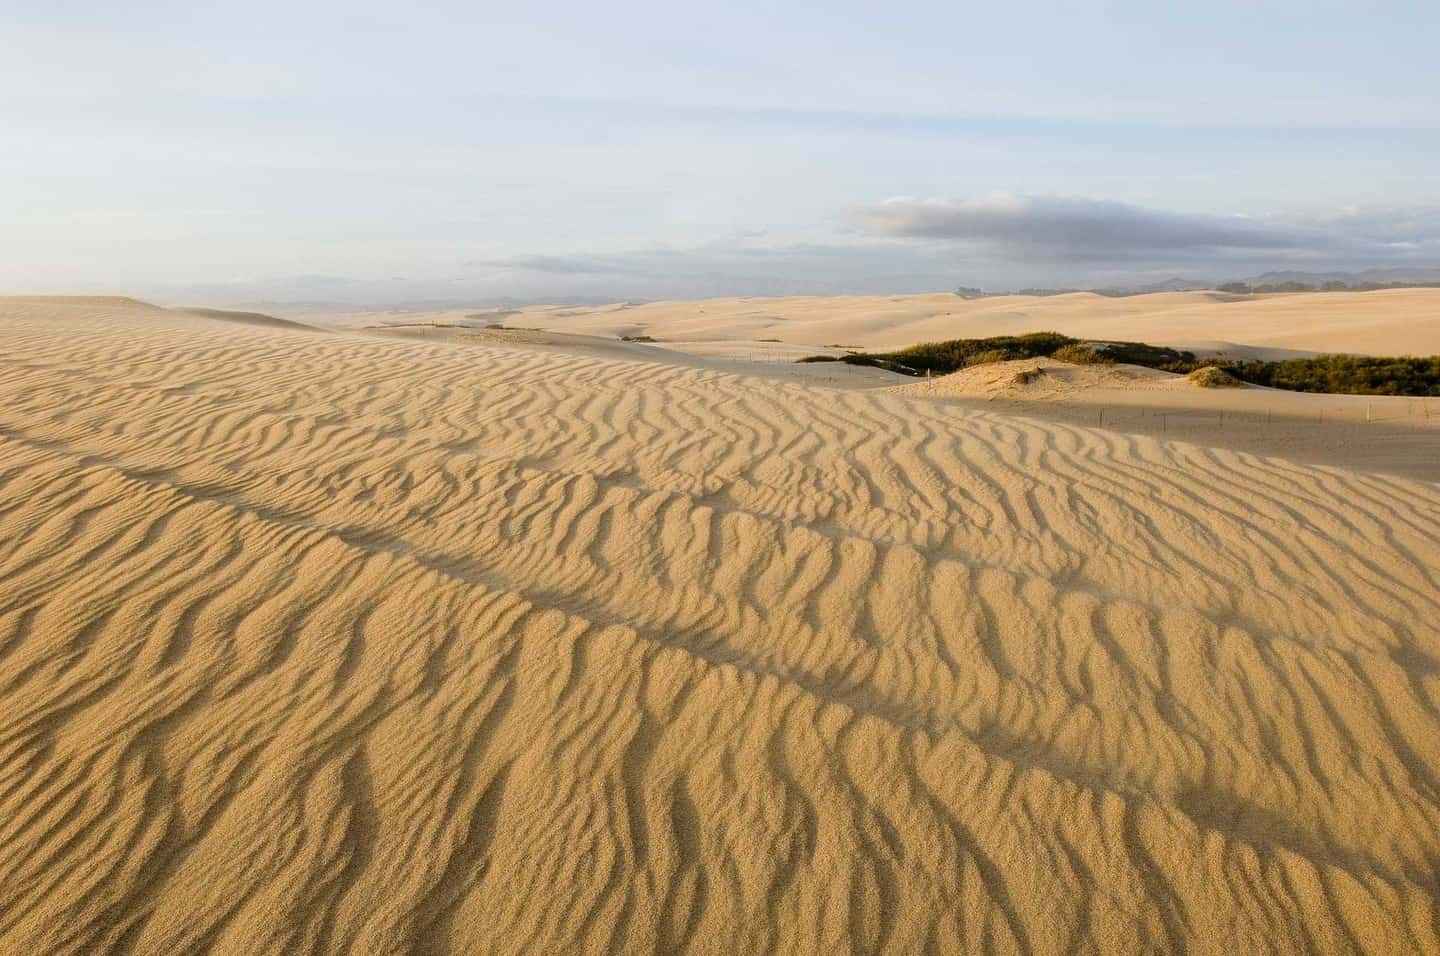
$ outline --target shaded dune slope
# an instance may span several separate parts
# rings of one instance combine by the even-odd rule
[[[64,325],[15,305],[0,326],[0,948],[7,952],[1114,952],[1435,952],[1440,942],[1440,491],[1433,485],[946,408],[904,396],[812,390],[689,368],[345,335],[306,337],[255,327],[67,317]]]
[[[325,330],[296,321],[262,313],[197,307],[183,307],[174,310],[180,313],[217,320],[258,326],[309,332],[321,332]]]

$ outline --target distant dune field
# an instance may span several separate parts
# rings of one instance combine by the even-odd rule
[[[0,300],[0,953],[1243,953],[1440,952],[1440,485],[1354,466],[1318,465],[950,403],[922,392],[826,387],[823,379],[752,376],[640,346],[601,353],[534,341],[313,330],[113,299]],[[1099,307],[1072,297],[1014,303],[922,297],[970,316],[896,319],[817,300],[773,324],[737,314],[766,302],[666,304],[552,319],[589,334],[682,335],[716,310],[740,337],[884,347],[936,336],[1046,329],[1165,342],[1192,336],[1277,348],[1436,352],[1435,291],[1352,296],[1381,304],[1347,324],[1316,295],[1261,300],[1225,326],[1226,304],[1188,293],[1157,313],[1142,299],[1102,301],[1112,312],[1076,329],[1062,313]]]
[[[1440,354],[1440,289],[1400,289],[1360,292],[1236,296],[1215,292],[1161,293],[1120,298],[1081,293],[1052,296],[1004,296],[967,300],[951,293],[925,295],[714,299],[595,307],[539,307],[507,312],[493,321],[594,335],[650,335],[678,348],[715,353],[759,354],[769,348],[839,345],[882,351],[927,341],[1056,330],[1074,336],[1221,350],[1239,344],[1245,357],[1292,352],[1349,352],[1365,354]],[[465,321],[475,310],[420,314],[430,320]],[[350,323],[380,321],[375,313],[345,316]],[[414,321],[414,313],[389,320]]]

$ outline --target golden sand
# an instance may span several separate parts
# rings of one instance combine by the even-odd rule
[[[1440,485],[1362,470],[1314,465],[952,405],[923,395],[823,387],[659,361],[268,326],[108,300],[0,300],[0,951],[7,953],[1144,953],[1437,952],[1440,943]]]

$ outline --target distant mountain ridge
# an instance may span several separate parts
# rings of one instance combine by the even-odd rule
[[[1299,282],[1318,286],[1328,282],[1342,282],[1349,284],[1380,283],[1421,283],[1440,282],[1440,267],[1400,267],[1398,268],[1374,269],[1356,272],[1311,272],[1288,270],[1267,272],[1251,278],[1239,280],[1251,285],[1289,282]]]
[[[1120,297],[1149,294],[1211,290],[1234,292],[1280,292],[1325,291],[1326,286],[1340,286],[1360,290],[1412,285],[1440,285],[1440,267],[1410,267],[1365,270],[1354,272],[1312,272],[1293,270],[1277,270],[1242,279],[1214,280],[1201,280],[1178,277],[1152,282],[1083,288],[1075,287],[1030,287],[999,292],[982,292],[979,288],[961,287],[957,292],[968,298],[1001,295],[1024,295],[1047,296],[1086,292],[1107,296]]]

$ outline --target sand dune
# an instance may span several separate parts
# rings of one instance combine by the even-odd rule
[[[1048,358],[1039,358],[976,365],[947,375],[910,381],[894,388],[897,393],[913,395],[1054,398],[1106,388],[1150,392],[1161,390],[1191,393],[1195,388],[1184,376],[1136,365],[1072,364]]]
[[[20,953],[995,952],[1437,952],[1440,933],[1440,485],[965,408],[919,395],[823,388],[697,366],[505,344],[348,334],[306,335],[121,302],[0,300],[0,951]]]
[[[176,311],[199,316],[244,324],[290,329],[300,331],[321,331],[321,330],[303,323],[262,313],[243,311],[226,310],[200,307],[186,307]]]
[[[1283,357],[1290,353],[1440,354],[1440,289],[1401,289],[1384,291],[1240,296],[1211,292],[1163,293],[1119,298],[1082,293],[1043,297],[1007,296],[967,300],[952,294],[889,296],[738,298],[604,306],[596,308],[532,308],[504,312],[504,323],[610,337],[645,334],[662,340],[669,348],[756,358],[770,352],[793,359],[795,346],[852,346],[872,350],[898,348],[925,341],[1055,330],[1079,337],[1147,341],[1245,358]],[[371,313],[332,316],[342,324],[364,324],[382,320],[463,322],[477,313],[456,311],[393,316]]]
[[[1067,425],[1095,426],[1122,433],[1183,441],[1314,464],[1390,474],[1432,482],[1440,480],[1440,399],[1387,396],[1311,394],[1256,387],[1216,389],[1198,387],[1184,376],[1136,366],[1078,366],[1045,359],[979,365],[945,376],[919,380],[896,376],[887,385],[893,392],[944,401],[958,408],[1022,416]]]

